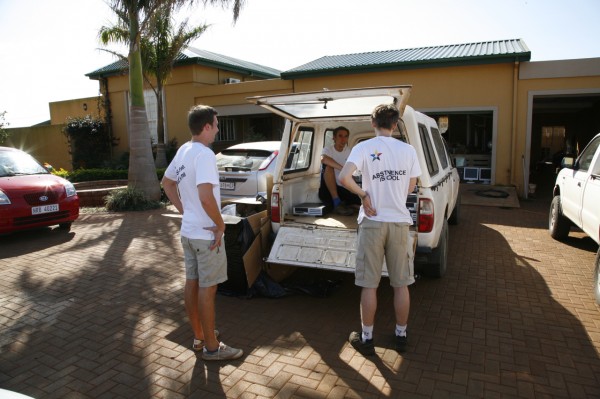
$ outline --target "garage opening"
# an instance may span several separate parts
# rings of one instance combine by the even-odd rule
[[[577,156],[579,153],[600,130],[600,119],[596,116],[600,115],[600,93],[591,94],[553,95],[537,95],[533,97],[530,150],[529,184],[536,185],[529,188],[529,194],[539,198],[551,198],[557,170],[563,157],[567,155]]]
[[[447,130],[442,134],[449,146],[450,155],[453,159],[461,177],[461,182],[490,184],[494,182],[494,168],[492,156],[493,152],[493,136],[494,128],[492,111],[465,111],[461,112],[428,112],[427,114],[436,120],[442,131],[442,126],[447,125]]]

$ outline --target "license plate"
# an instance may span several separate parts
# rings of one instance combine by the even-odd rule
[[[32,215],[35,215],[59,211],[59,205],[57,204],[49,204],[47,205],[32,207]]]
[[[234,190],[235,188],[235,183],[233,182],[220,182],[220,189],[229,190]]]

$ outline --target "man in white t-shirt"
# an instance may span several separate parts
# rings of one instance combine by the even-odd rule
[[[350,153],[350,149],[347,144],[349,136],[349,130],[343,126],[339,126],[333,130],[333,143],[323,148],[321,161],[322,159],[323,168],[321,176],[321,183],[319,191],[319,197],[326,206],[326,212],[333,210],[338,214],[349,215],[353,213],[350,206],[354,205],[358,206],[361,202],[358,196],[352,193],[342,186],[339,180],[339,174]]]
[[[358,218],[359,227],[356,259],[355,284],[361,287],[360,311],[362,328],[362,333],[352,332],[349,339],[352,346],[363,355],[374,355],[373,332],[374,320],[377,307],[377,290],[381,277],[384,260],[387,266],[390,283],[394,292],[394,306],[396,323],[395,334],[395,348],[399,353],[407,350],[407,336],[406,332],[410,303],[408,286],[414,282],[413,264],[409,259],[409,253],[412,249],[409,233],[409,226],[413,223],[410,213],[406,207],[407,197],[415,188],[418,177],[421,173],[415,148],[391,136],[398,122],[400,115],[396,106],[389,104],[376,107],[371,118],[376,137],[362,142],[354,146],[349,157],[340,174],[340,180],[345,187],[359,196],[362,202]],[[362,174],[362,188],[355,182],[351,175],[358,169]]]
[[[202,351],[203,360],[218,360],[237,359],[243,355],[243,351],[226,345],[217,339],[218,332],[215,328],[215,299],[218,284],[227,280],[227,260],[223,240],[225,225],[220,212],[220,191],[218,170],[216,164],[216,156],[210,147],[219,131],[218,127],[217,112],[211,107],[198,105],[191,108],[188,114],[188,125],[192,135],[191,140],[180,147],[164,174],[162,181],[165,193],[171,202],[182,215],[181,234],[186,276],[184,299],[187,314],[195,336],[192,349],[196,351]]]

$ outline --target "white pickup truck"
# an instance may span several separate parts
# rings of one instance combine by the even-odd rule
[[[600,244],[600,134],[598,134],[588,144],[575,161],[572,157],[565,157],[562,162],[563,169],[558,174],[553,192],[553,199],[550,207],[549,218],[549,230],[552,237],[558,240],[566,238],[569,233],[571,225],[575,225],[580,228],[596,242]],[[594,276],[595,282],[594,292],[597,303],[600,304],[600,248],[596,255]]]
[[[370,117],[373,110],[378,104],[395,104],[401,112],[402,117],[393,136],[410,144],[415,148],[422,173],[418,180],[418,189],[407,198],[407,205],[414,222],[411,232],[413,243],[415,268],[436,277],[444,276],[447,268],[448,243],[450,231],[448,225],[458,223],[460,206],[459,187],[459,176],[434,119],[411,108],[407,103],[412,87],[408,85],[338,90],[255,97],[247,99],[286,119],[273,179],[273,187],[270,194],[270,213],[273,231],[277,234],[266,263],[354,272],[356,252],[357,215],[345,216],[322,212],[324,207],[318,195],[322,165],[321,154],[324,146],[331,143],[334,128],[343,124],[350,132],[348,143],[349,147],[375,136]]]

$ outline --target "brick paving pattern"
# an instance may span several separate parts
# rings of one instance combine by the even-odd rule
[[[422,278],[413,286],[408,353],[401,356],[392,349],[392,293],[385,279],[380,289],[378,314],[375,329],[376,357],[365,359],[346,342],[349,332],[360,328],[358,313],[359,292],[350,274],[302,270],[291,276],[298,281],[339,280],[339,285],[328,298],[297,294],[278,299],[217,296],[217,324],[225,343],[245,349],[244,358],[230,363],[204,362],[190,348],[193,337],[185,319],[182,294],[183,286],[182,255],[178,238],[178,221],[170,210],[82,215],[69,234],[51,228],[0,238],[0,387],[38,398],[373,398],[386,397],[421,398],[600,398],[600,309],[593,300],[592,279],[596,244],[580,232],[572,232],[566,243],[555,242],[546,230],[548,201],[532,200],[512,209],[463,205],[459,225],[451,227],[448,275],[441,279]]]

